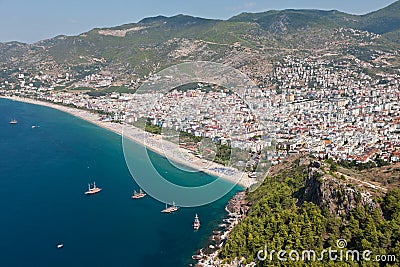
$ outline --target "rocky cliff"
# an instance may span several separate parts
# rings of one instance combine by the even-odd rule
[[[374,201],[370,192],[361,189],[343,179],[337,178],[330,174],[326,174],[317,166],[321,164],[313,162],[308,169],[308,177],[303,188],[298,193],[298,205],[302,205],[305,201],[314,203],[323,210],[326,209],[332,214],[340,216],[343,215],[347,215],[355,208],[361,206],[368,206],[371,210],[379,207]]]

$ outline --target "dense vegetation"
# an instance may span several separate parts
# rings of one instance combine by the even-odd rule
[[[77,87],[72,89],[75,90],[88,90],[87,94],[90,96],[95,97],[105,96],[106,95],[112,93],[133,93],[136,91],[128,87],[122,86],[110,86],[110,87],[98,89],[94,89],[85,87]]]
[[[380,158],[376,158],[375,160],[369,161],[365,163],[359,163],[353,160],[354,161],[349,161],[345,160],[339,161],[338,164],[343,167],[348,168],[359,170],[365,170],[377,167],[387,166],[391,164],[390,163],[385,161]]]
[[[228,165],[230,161],[231,157],[231,147],[228,145],[217,144],[217,151],[214,160],[216,162],[224,165]]]
[[[203,144],[211,144],[212,149],[207,149],[207,146],[203,148],[199,148],[198,154],[203,156],[207,159],[224,165],[229,165],[231,158],[231,154],[232,150],[230,145],[221,144],[212,140],[208,138],[204,138],[193,135],[193,134],[181,131],[179,134],[179,141],[180,143],[197,145],[203,141]]]
[[[148,118],[146,123],[145,126],[145,131],[153,134],[161,134],[162,130],[162,128],[160,126],[152,124],[150,119]]]
[[[400,260],[400,190],[393,190],[377,202],[381,203],[382,212],[378,209],[371,210],[367,207],[354,208],[351,213],[342,217],[336,217],[312,203],[306,202],[300,206],[296,205],[296,197],[301,190],[307,177],[307,167],[295,165],[274,177],[268,177],[260,188],[253,192],[248,194],[248,199],[253,205],[248,215],[232,232],[221,252],[220,257],[229,261],[244,257],[248,263],[256,259],[258,251],[267,246],[268,253],[274,250],[278,251],[282,249],[288,251],[295,249],[300,253],[304,250],[315,250],[318,258],[322,250],[330,248],[337,249],[336,241],[340,238],[347,240],[347,249],[363,251],[368,250],[372,251],[370,258],[374,260],[376,255],[395,255],[397,260]],[[276,253],[271,262],[268,258],[264,261],[257,261],[258,266],[393,266],[398,266],[396,262],[387,265],[372,261],[352,261],[350,256],[348,261],[333,261],[329,261],[327,254],[323,261],[291,261],[286,254],[287,262],[278,261]]]

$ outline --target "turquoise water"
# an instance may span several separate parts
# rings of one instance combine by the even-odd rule
[[[224,207],[229,199],[239,188],[235,189],[223,198],[211,204],[196,208],[182,208],[175,214],[166,215],[160,212],[165,205],[149,197],[138,200],[131,200],[132,191],[138,188],[130,174],[124,160],[120,136],[65,113],[45,107],[0,99],[0,266],[9,267],[19,266],[24,267],[46,266],[67,267],[92,266],[171,267],[188,266],[192,254],[204,245],[213,230],[225,215]],[[151,154],[151,158],[159,165],[158,170],[167,173],[171,180],[187,185],[216,179],[203,173],[185,173],[172,167],[167,160],[155,154]],[[88,183],[94,181],[104,190],[99,194],[94,196],[83,195]],[[195,213],[199,214],[202,226],[198,232],[193,232],[192,224]],[[19,123],[13,126],[8,123],[14,117]],[[64,249],[56,249],[57,243],[64,243]],[[32,129],[32,125],[40,126]]]

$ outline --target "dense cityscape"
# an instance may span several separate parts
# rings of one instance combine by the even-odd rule
[[[400,253],[400,0],[389,6],[363,15],[356,15],[335,10],[302,9],[271,10],[257,13],[244,12],[227,19],[208,19],[186,15],[148,17],[136,22],[114,27],[96,28],[73,36],[61,35],[29,44],[15,41],[0,43],[0,111],[7,115],[0,131],[2,155],[0,170],[7,174],[0,187],[1,200],[8,203],[0,228],[8,234],[3,250],[13,255],[5,259],[16,266],[30,257],[36,266],[191,266],[201,267],[310,266],[398,266]],[[27,240],[30,250],[20,254],[20,243]],[[47,252],[50,242],[60,253]],[[340,259],[331,257],[331,251],[341,252]],[[85,257],[91,252],[96,257]]]
[[[157,95],[112,92],[101,96],[91,96],[85,92],[70,90],[55,90],[73,80],[78,88],[91,85],[95,88],[109,86],[114,79],[111,75],[88,75],[77,81],[68,73],[62,74],[52,77],[38,73],[28,73],[23,70],[16,74],[14,82],[6,80],[2,82],[1,94],[33,98],[91,110],[109,115],[101,117],[105,120],[135,122],[143,118],[150,118],[152,124],[162,127],[186,132],[198,137],[207,137],[224,144],[230,142],[232,146],[259,153],[273,145],[277,148],[266,157],[276,164],[288,154],[308,152],[320,158],[331,157],[337,160],[346,160],[365,163],[378,157],[387,162],[398,162],[400,143],[399,136],[400,129],[399,82],[400,76],[399,72],[380,72],[376,74],[370,74],[363,72],[360,66],[368,63],[352,58],[335,61],[330,53],[317,57],[302,58],[291,54],[274,64],[273,72],[265,75],[266,86],[247,93],[245,101],[228,90],[215,86],[197,84],[186,90],[175,89],[163,97],[161,102],[153,103]],[[388,63],[385,59],[397,56],[377,51],[371,68],[379,68]],[[48,83],[51,87],[35,87],[36,83]],[[138,83],[151,81],[151,77],[146,80]],[[204,87],[212,87],[207,92]],[[143,107],[152,107],[148,111]]]

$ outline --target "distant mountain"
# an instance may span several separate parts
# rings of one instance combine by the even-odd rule
[[[234,22],[240,21],[243,22],[252,22],[257,24],[262,28],[270,32],[284,32],[292,30],[311,28],[320,28],[325,27],[329,28],[341,26],[345,26],[347,21],[346,18],[352,20],[354,16],[350,15],[334,10],[330,11],[312,10],[285,10],[281,11],[270,11],[259,13],[243,13],[228,20]]]
[[[400,1],[398,1],[378,11],[376,11],[360,17],[360,23],[359,28],[373,32],[379,34],[384,34],[400,30]]]
[[[161,16],[144,19],[137,23],[126,24],[121,26],[101,29],[97,28],[77,36],[60,36],[39,42],[33,45],[44,47],[47,53],[53,57],[56,62],[63,63],[72,63],[76,64],[85,61],[86,57],[104,58],[108,62],[124,62],[133,66],[143,62],[144,59],[150,62],[162,61],[167,58],[172,51],[183,45],[180,39],[191,40],[201,40],[202,44],[187,44],[189,51],[198,54],[202,54],[201,50],[196,50],[194,46],[203,46],[208,42],[214,43],[229,44],[240,41],[246,41],[239,37],[249,31],[253,26],[247,23],[228,22],[219,20],[214,20],[199,18],[183,15],[176,15],[178,16],[168,17]],[[205,60],[212,60],[215,53],[207,53],[210,55],[204,55],[200,57]]]
[[[206,24],[215,22],[220,20],[215,20],[196,17],[189,16],[187,15],[180,14],[175,16],[171,17],[160,16],[147,18],[143,19],[138,23],[143,24],[147,24],[158,23],[160,22],[166,24],[166,26],[171,27],[186,27],[188,26]]]
[[[180,15],[170,17],[160,16],[143,19],[137,23],[132,23],[110,28],[97,28],[77,36],[59,36],[30,45],[14,42],[0,44],[0,59],[3,65],[10,64],[15,67],[28,66],[34,69],[49,69],[70,70],[71,66],[94,65],[94,69],[107,68],[113,71],[122,69],[142,75],[172,64],[189,60],[207,60],[228,63],[237,67],[249,64],[256,64],[258,60],[251,60],[246,56],[238,56],[239,51],[251,53],[247,50],[237,50],[238,45],[266,55],[272,55],[280,51],[339,49],[338,51],[345,51],[347,47],[355,51],[354,47],[362,46],[362,50],[379,47],[398,47],[400,43],[400,0],[387,7],[362,16],[352,15],[337,11],[305,10],[294,10],[270,11],[259,13],[243,13],[226,20],[216,20]],[[383,35],[378,39],[372,39],[367,36],[358,34],[338,34],[339,28],[350,28]]]
[[[29,45],[23,43],[17,42],[10,42],[6,43],[0,43],[0,60],[4,61],[11,60],[9,59],[15,55],[21,54],[27,52],[29,49]]]
[[[255,22],[263,28],[270,31],[295,30],[303,28],[311,28],[315,27],[320,28],[328,28],[341,26],[344,27],[351,27],[362,30],[366,30],[373,33],[380,34],[384,34],[400,30],[400,1],[397,1],[389,6],[377,11],[361,16],[347,14],[336,10],[329,11],[313,10],[294,10],[270,11],[259,13],[243,13],[230,19],[230,21]]]

